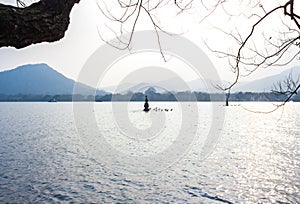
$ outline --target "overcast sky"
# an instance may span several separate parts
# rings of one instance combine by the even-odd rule
[[[91,54],[104,43],[99,36],[98,30],[108,40],[115,37],[108,30],[104,25],[110,22],[102,15],[97,6],[95,0],[82,0],[79,4],[74,7],[71,14],[71,23],[67,32],[64,38],[57,42],[51,43],[42,43],[21,49],[10,48],[0,48],[0,70],[6,70],[11,69],[23,64],[46,63],[61,73],[70,78],[76,80],[81,69]],[[179,17],[170,19],[169,27],[171,31],[175,31],[182,32],[184,37],[188,38],[204,50],[217,69],[222,80],[232,80],[234,76],[229,70],[226,60],[221,60],[215,57],[216,56],[205,48],[203,40],[210,38],[210,42],[215,42],[215,44],[221,47],[227,43],[218,37],[217,31],[212,29],[211,22],[215,20],[221,20],[216,16],[209,22],[199,23],[199,19],[196,18],[194,14],[186,14]],[[281,68],[272,68],[259,71],[255,73],[250,77],[240,79],[243,81],[247,81],[282,72],[283,70],[296,65],[300,62],[294,62],[288,66]],[[139,21],[137,26],[137,30],[152,29],[151,24],[146,16],[142,16]],[[118,82],[122,77],[126,77],[126,72],[122,72],[115,70],[115,79],[113,73],[106,85],[111,85]],[[164,10],[165,18],[168,22],[168,12],[172,13],[171,7]],[[186,77],[187,81],[196,77],[187,71]],[[136,65],[136,59],[131,62],[127,62],[126,66],[129,70],[132,64]],[[0,0],[1,3],[14,3],[16,0]],[[249,29],[249,25],[246,25],[240,29]],[[148,61],[145,66],[151,66]],[[145,57],[140,61],[144,62]],[[159,66],[164,66],[162,62]],[[226,23],[232,23],[230,21]]]

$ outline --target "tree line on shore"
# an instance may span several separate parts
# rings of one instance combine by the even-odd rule
[[[142,93],[134,93],[130,92],[125,94],[107,94],[102,96],[98,95],[95,96],[91,95],[72,95],[68,94],[62,95],[26,95],[22,94],[14,95],[10,95],[0,94],[0,101],[4,102],[23,101],[39,101],[44,102],[51,101],[53,98],[57,101],[94,101],[98,102],[121,101],[144,101],[146,94]],[[193,92],[167,92],[163,93],[147,93],[148,97],[150,101],[220,101],[218,102],[225,101],[225,94],[219,93],[215,93]],[[229,101],[268,101],[281,102],[285,100],[286,96],[280,93],[268,92],[257,93],[249,92],[237,92],[230,95]],[[294,101],[300,101],[300,96],[296,95],[291,99]]]

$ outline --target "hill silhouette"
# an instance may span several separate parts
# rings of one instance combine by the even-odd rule
[[[24,65],[11,70],[0,72],[0,94],[13,95],[21,94],[34,95],[53,95],[72,94],[75,81],[66,77],[52,68],[46,64],[30,64]],[[95,89],[83,84],[79,84],[80,89],[80,93],[84,95],[92,95],[95,91]],[[97,91],[98,95],[103,95],[107,92],[101,91]]]

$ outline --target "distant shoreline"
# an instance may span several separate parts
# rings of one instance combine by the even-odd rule
[[[68,94],[46,95],[20,94],[14,95],[10,95],[0,94],[0,102],[62,102],[71,102],[75,101],[82,102],[108,102],[113,101],[118,102],[125,102],[132,101],[143,102],[145,98],[145,93],[127,93],[125,94],[117,94],[95,95],[97,96],[89,95],[82,95],[78,94],[76,95]],[[152,92],[147,94],[149,101],[162,102],[168,102],[185,101],[189,102],[193,101],[204,102],[225,102],[225,94],[219,93],[210,93],[212,94],[201,92],[172,92],[160,93]],[[277,93],[269,92],[256,93],[250,92],[239,92],[230,94],[229,102],[255,102],[253,101],[262,102],[282,102],[286,100],[286,95]],[[296,95],[292,98],[292,102],[300,102],[300,96]]]
[[[86,103],[90,102],[101,103],[115,103],[130,102],[145,103],[142,101],[100,101],[102,102],[96,101],[58,101],[55,103],[71,103],[75,102],[82,103],[86,102]],[[0,105],[2,103],[51,103],[53,102],[41,101],[0,101]],[[247,103],[251,102],[256,103],[260,102],[261,103],[279,103],[284,101],[228,101],[231,103]],[[150,101],[157,103],[157,102],[162,103],[168,102],[169,103],[174,103],[191,102],[195,102],[193,101]],[[226,103],[223,101],[195,101],[198,103],[207,103],[211,102],[216,103]],[[300,101],[289,101],[289,103],[299,103]]]
[[[11,95],[0,94],[0,102],[65,102],[71,102],[75,101],[82,102],[129,102],[127,101],[136,102],[143,102],[146,94],[140,93],[128,93],[126,94],[108,94],[103,96],[95,95],[97,96],[89,95],[76,95],[74,96],[70,94],[66,95],[29,95],[25,94]],[[147,94],[150,101],[161,102],[170,102],[185,101],[189,102],[193,101],[204,102],[221,102],[225,101],[225,94],[219,93],[213,93],[211,94],[199,92],[200,93],[192,92],[180,92],[176,93],[168,92],[166,93],[157,93]],[[287,96],[283,94],[263,92],[261,93],[243,92],[239,92],[230,94],[229,102],[282,102],[286,100]],[[296,102],[300,102],[300,95],[295,95],[290,101]]]

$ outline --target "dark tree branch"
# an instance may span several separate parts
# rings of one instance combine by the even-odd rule
[[[253,13],[248,14],[248,12],[242,12],[238,14],[232,14],[230,8],[228,12],[223,4],[219,4],[224,12],[230,17],[235,16],[239,17],[240,15],[249,16],[248,19],[253,17],[258,18],[252,25],[251,29],[247,35],[242,38],[240,32],[236,28],[237,32],[227,32],[222,29],[217,29],[233,39],[237,46],[236,51],[220,51],[213,49],[207,45],[207,47],[221,58],[227,58],[232,71],[236,75],[234,80],[229,86],[218,86],[219,89],[225,91],[230,91],[236,84],[239,80],[240,77],[248,76],[260,68],[264,68],[272,66],[281,66],[286,65],[295,59],[299,56],[300,34],[300,16],[295,9],[294,0],[286,0],[282,5],[278,2],[278,6],[274,6],[268,13],[267,11],[259,0],[253,7]],[[261,27],[268,22],[266,19],[271,19],[271,15],[274,13],[280,14],[281,11],[284,16],[289,16],[291,20],[286,23],[286,19],[281,19],[282,27],[278,32],[279,36],[265,36],[265,27]],[[281,92],[287,96],[285,101],[275,108],[283,106],[287,102],[296,94],[300,87],[299,81],[286,80],[284,85],[289,91],[283,91],[281,90],[277,93]],[[259,43],[264,39],[265,47],[262,47]],[[262,32],[263,38],[259,38],[259,32]],[[259,6],[263,11],[263,13],[259,12]],[[247,72],[247,74],[242,73],[242,71]],[[250,4],[251,0],[248,1],[250,8]],[[271,31],[276,34],[275,30]],[[212,8],[213,12],[216,8]],[[290,83],[290,87],[286,85]]]
[[[20,8],[2,4],[0,4],[0,31],[1,29],[0,38],[0,47],[8,46],[12,46],[16,48],[23,48],[32,44],[44,42],[52,42],[57,41],[63,38],[70,22],[70,13],[74,4],[79,3],[80,0],[42,0],[29,6],[24,8]]]
[[[23,1],[19,0],[16,0],[17,7],[21,7],[20,6],[24,8],[26,7],[26,5]]]
[[[116,0],[122,11],[117,15],[112,12],[108,7],[104,1],[102,0],[100,4],[97,0],[99,10],[106,18],[115,23],[119,24],[119,33],[108,27],[107,27],[115,36],[117,38],[118,42],[111,43],[106,40],[102,37],[100,31],[99,34],[100,38],[105,42],[114,47],[121,50],[128,49],[130,50],[130,46],[133,38],[134,33],[136,29],[137,23],[141,16],[142,12],[148,16],[151,22],[156,33],[157,40],[160,50],[161,55],[165,62],[167,61],[164,55],[158,30],[167,34],[171,34],[162,29],[162,28],[159,24],[159,22],[155,16],[152,12],[153,12],[161,7],[166,6],[168,2],[165,3],[164,0],[159,0],[155,2],[148,0],[136,0],[134,1],[130,0],[126,4],[120,0]],[[117,36],[128,31],[124,29],[127,23],[130,27],[129,31],[130,35],[128,39],[121,39]],[[189,7],[192,1],[187,4],[183,5],[186,10]],[[176,4],[175,0],[176,7],[178,8],[179,4]],[[120,14],[121,12],[121,17],[116,17]],[[115,43],[118,45],[113,44]]]
[[[285,6],[279,6],[275,8],[268,12],[253,25],[251,31],[247,37],[246,38],[241,45],[238,50],[238,52],[236,56],[236,64],[235,68],[236,72],[236,78],[234,82],[228,87],[225,88],[225,90],[229,90],[238,82],[240,75],[240,69],[239,65],[241,60],[241,54],[242,50],[253,34],[257,26],[266,18],[271,14],[278,10],[279,9],[285,8],[286,4]]]

